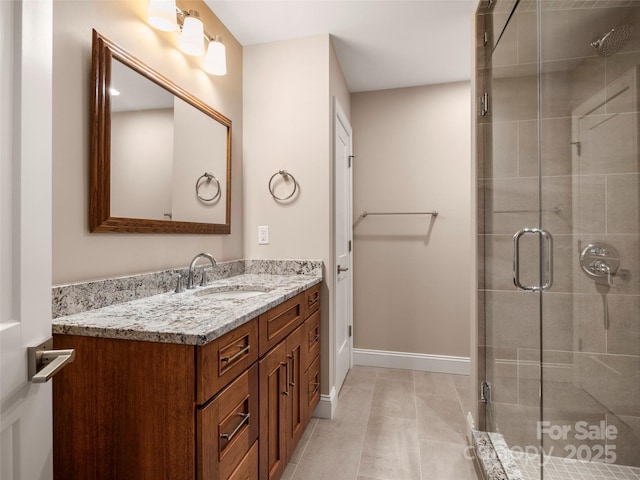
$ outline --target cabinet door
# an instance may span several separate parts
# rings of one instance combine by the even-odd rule
[[[306,347],[306,329],[303,324],[287,337],[287,361],[289,364],[289,376],[288,381],[290,395],[288,399],[289,405],[289,413],[287,416],[287,428],[286,432],[287,440],[287,460],[290,458],[302,435],[304,430],[304,405],[305,399],[303,394],[304,390],[304,379],[303,354]]]
[[[289,365],[287,357],[287,342],[283,341],[266,355],[259,363],[260,401],[260,428],[259,449],[260,479],[264,480],[279,479],[285,469],[287,460],[286,455],[286,420],[289,408],[289,399],[290,395],[288,377]]]

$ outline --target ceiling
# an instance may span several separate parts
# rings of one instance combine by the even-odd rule
[[[471,60],[471,21],[475,0],[297,0],[284,1],[262,0],[204,0],[209,7],[243,46],[258,44],[323,34],[331,34],[337,55],[350,91],[358,92],[469,80]]]

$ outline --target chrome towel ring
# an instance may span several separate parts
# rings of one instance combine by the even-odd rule
[[[290,199],[296,192],[298,188],[298,183],[293,175],[289,173],[285,170],[280,170],[273,174],[270,179],[268,185],[269,190],[272,196],[275,200],[282,201]],[[274,193],[273,186],[273,179],[278,175],[282,175],[285,181],[285,182],[289,180],[289,176],[293,181],[293,190],[288,196],[284,197],[279,197]]]
[[[212,202],[216,200],[220,197],[221,193],[221,189],[220,184],[217,178],[211,173],[206,172],[197,179],[195,188],[198,198],[206,202]],[[216,194],[211,197],[204,197],[199,191],[202,184],[206,178],[206,184],[210,184],[213,180],[216,184],[217,188]]]

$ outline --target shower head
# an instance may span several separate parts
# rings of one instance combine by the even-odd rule
[[[613,55],[623,48],[626,43],[630,40],[634,28],[632,24],[624,23],[626,24],[620,24],[591,43],[591,46],[595,48],[599,56],[606,57]]]

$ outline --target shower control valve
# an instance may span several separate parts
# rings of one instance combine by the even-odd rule
[[[580,263],[583,270],[588,276],[595,279],[606,278],[609,285],[612,285],[612,276],[616,275],[619,269],[620,263],[618,252],[612,245],[601,243],[590,244],[581,251],[580,258]]]

